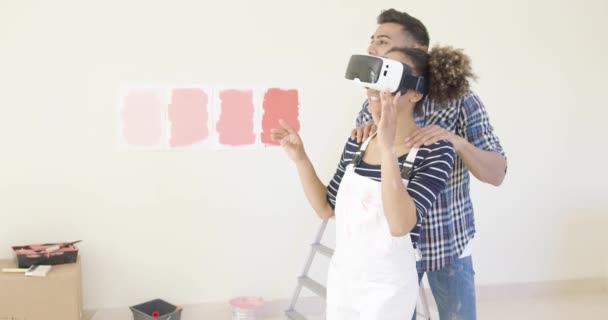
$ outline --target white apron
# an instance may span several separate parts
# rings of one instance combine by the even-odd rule
[[[409,234],[402,237],[393,237],[390,232],[383,208],[381,196],[381,183],[356,174],[354,169],[360,160],[372,136],[365,141],[354,161],[348,165],[340,185],[336,200],[335,212],[336,230],[336,249],[329,266],[327,292],[327,311],[326,320],[412,320],[418,295],[418,277],[416,267],[416,258]],[[409,172],[416,157],[417,149],[411,149],[403,168]],[[402,182],[407,186],[408,180]]]

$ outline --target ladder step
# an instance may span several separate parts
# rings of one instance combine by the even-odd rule
[[[320,296],[325,299],[326,297],[326,288],[322,285],[317,282],[306,276],[302,276],[298,278],[299,283],[303,286],[312,291],[319,296]]]
[[[291,310],[287,310],[285,313],[287,317],[288,318],[292,320],[307,320],[304,316],[297,311],[293,309],[289,309]]]
[[[318,252],[328,257],[332,257],[334,252],[334,250],[326,246],[319,243],[314,243],[316,244],[312,244],[312,247]]]

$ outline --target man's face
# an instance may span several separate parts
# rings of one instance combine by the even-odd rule
[[[412,46],[412,44],[409,40],[401,25],[396,23],[386,23],[378,25],[378,26],[375,32],[371,37],[371,41],[368,48],[368,54],[372,55],[381,56],[385,55],[388,50],[395,47],[403,48]]]

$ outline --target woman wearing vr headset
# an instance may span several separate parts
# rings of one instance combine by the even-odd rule
[[[392,49],[382,58],[369,56],[369,61],[381,59],[382,67],[403,64],[401,80],[395,93],[368,89],[369,109],[378,128],[377,132],[362,143],[350,138],[344,148],[336,173],[327,187],[322,183],[305,151],[301,137],[286,123],[280,120],[281,128],[272,130],[272,138],[278,141],[295,164],[305,193],[310,204],[321,219],[336,218],[336,248],[329,267],[327,287],[327,320],[410,320],[414,311],[418,295],[418,276],[416,268],[416,253],[412,246],[412,238],[416,238],[421,222],[441,190],[445,188],[454,162],[454,150],[450,142],[444,140],[419,148],[408,148],[404,139],[416,129],[414,114],[429,89],[429,97],[443,103],[459,96],[468,90],[468,80],[472,75],[469,58],[460,51],[449,48],[434,48],[430,53],[417,49]]]

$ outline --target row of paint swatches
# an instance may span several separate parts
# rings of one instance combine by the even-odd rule
[[[133,148],[154,149],[197,147],[225,148],[242,147],[256,147],[278,144],[270,138],[270,130],[279,127],[278,119],[283,119],[299,132],[300,95],[298,90],[273,88],[263,90],[249,89],[234,89],[216,90],[197,87],[185,87],[183,88],[166,88],[156,89],[130,88],[122,94],[120,105],[120,135],[122,144]]]

